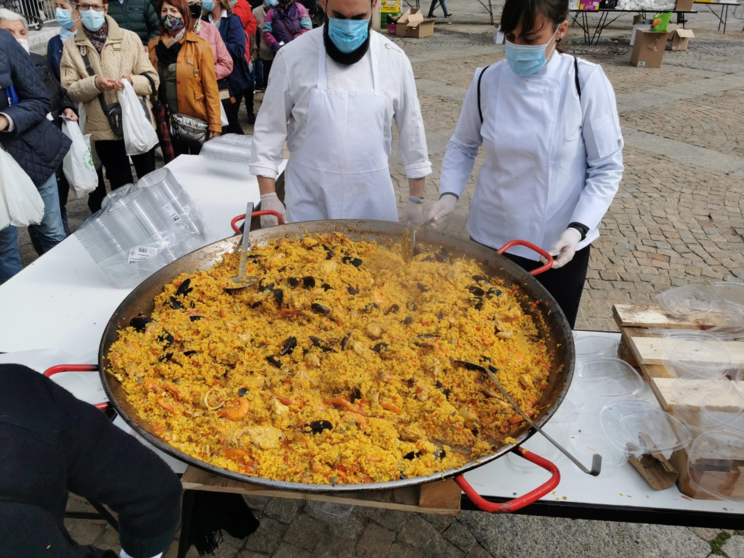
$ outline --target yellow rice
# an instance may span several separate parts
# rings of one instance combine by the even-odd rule
[[[509,439],[522,422],[485,374],[453,365],[451,358],[494,366],[503,385],[526,412],[533,413],[547,381],[552,362],[532,318],[521,307],[535,302],[516,299],[519,293],[496,278],[486,278],[476,262],[463,258],[444,263],[432,253],[419,254],[410,264],[402,260],[399,246],[364,241],[354,242],[336,233],[274,243],[252,250],[246,274],[261,277],[261,284],[230,293],[224,289],[238,270],[238,253],[228,254],[210,270],[179,276],[156,299],[152,320],[143,331],[123,327],[109,354],[112,373],[121,381],[132,405],[162,440],[178,450],[219,467],[269,479],[313,484],[360,484],[426,475],[462,465],[485,455]],[[280,355],[290,337],[297,339],[294,351]],[[181,296],[176,291],[188,278],[191,291]]]

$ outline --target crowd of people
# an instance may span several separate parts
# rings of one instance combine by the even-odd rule
[[[288,0],[153,0],[55,0],[55,16],[62,29],[48,44],[46,57],[29,52],[28,23],[22,15],[5,9],[0,10],[1,62],[9,81],[0,86],[14,95],[3,95],[0,104],[0,142],[35,183],[45,205],[43,222],[28,228],[35,249],[40,256],[69,235],[66,208],[70,187],[61,166],[70,143],[61,130],[62,121],[77,122],[81,111],[85,116],[85,134],[91,135],[91,150],[98,177],[98,186],[87,198],[89,210],[98,212],[106,195],[105,176],[112,190],[135,181],[123,138],[118,93],[124,89],[123,80],[128,80],[145,107],[158,134],[166,158],[186,154],[198,154],[203,143],[223,133],[244,134],[237,117],[244,99],[250,125],[255,122],[254,89],[265,89],[275,52],[313,27],[310,18],[315,12],[315,0],[304,0],[312,9]],[[0,285],[22,269],[16,229],[12,226],[0,231]],[[130,157],[138,179],[156,169],[156,148]],[[155,102],[165,107],[165,126],[160,126],[152,107]]]

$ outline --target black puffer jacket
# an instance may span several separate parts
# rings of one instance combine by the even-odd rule
[[[45,117],[52,107],[49,96],[39,75],[30,60],[29,56],[8,31],[0,30],[0,87],[3,93],[0,97],[0,113],[5,113],[12,119],[14,127],[12,132],[0,131],[0,143],[29,176],[36,186],[43,184],[58,169],[72,142]],[[7,92],[12,86],[18,99],[17,103],[9,104]]]

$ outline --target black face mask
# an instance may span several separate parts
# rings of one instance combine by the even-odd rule
[[[343,65],[351,65],[360,61],[365,55],[369,48],[371,33],[368,32],[365,42],[355,50],[349,53],[345,53],[339,50],[330,38],[328,32],[328,26],[327,24],[323,26],[323,38],[326,51],[330,58],[336,62]]]
[[[202,11],[201,5],[197,4],[190,4],[189,7],[190,12],[193,18],[198,19],[202,18],[201,17]]]

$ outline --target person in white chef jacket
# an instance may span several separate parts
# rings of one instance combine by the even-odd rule
[[[328,23],[283,46],[277,51],[265,96],[255,124],[249,172],[257,176],[261,193],[261,208],[279,211],[288,222],[327,219],[362,219],[398,221],[397,198],[389,172],[393,120],[398,127],[400,152],[410,189],[410,196],[401,216],[403,222],[417,224],[422,223],[425,178],[431,171],[422,116],[410,62],[401,49],[378,33],[371,30],[371,17],[377,0],[325,0],[323,6],[328,17]],[[282,160],[285,140],[290,154],[286,175],[286,210],[275,194],[275,180]],[[277,225],[276,217],[262,216],[261,227]]]
[[[614,92],[600,66],[558,52],[556,48],[568,30],[569,0],[506,0],[500,25],[506,37],[506,60],[478,70],[468,91],[455,132],[447,147],[441,174],[440,197],[427,214],[439,227],[448,220],[470,177],[480,146],[485,149],[485,161],[480,169],[466,227],[473,241],[497,249],[513,239],[529,241],[556,257],[552,269],[537,276],[565,313],[570,325],[574,327],[589,261],[590,243],[599,236],[599,226],[618,189],[623,170],[622,139]],[[541,265],[538,253],[516,246],[505,255],[530,272]]]

